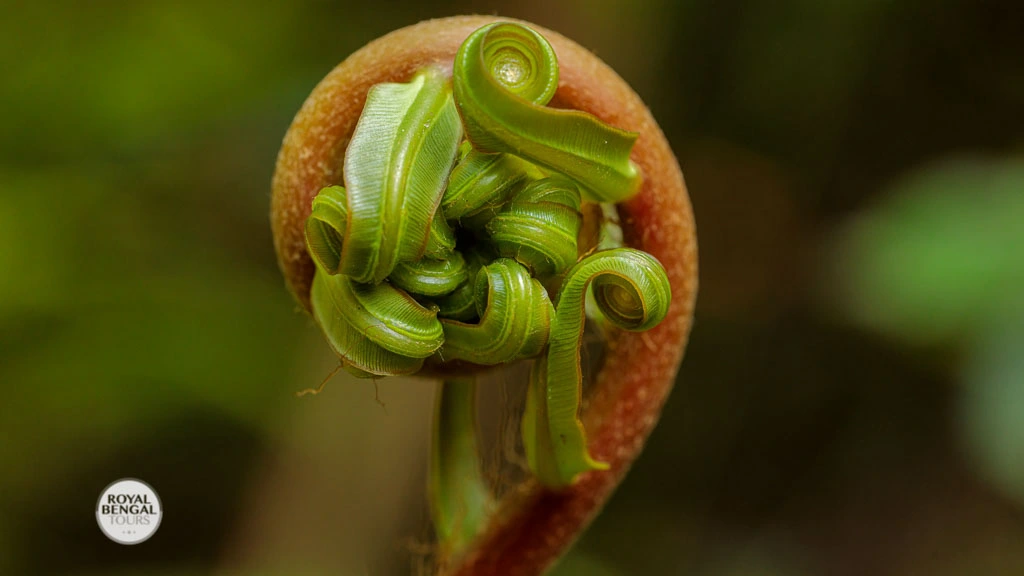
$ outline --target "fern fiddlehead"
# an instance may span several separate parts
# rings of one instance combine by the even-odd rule
[[[498,301],[490,296],[481,299],[479,286],[491,287],[487,269],[500,259],[507,270],[517,264],[531,281],[542,281],[549,304],[546,347],[518,355],[537,358],[526,411],[534,416],[522,424],[533,474],[542,484],[565,491],[567,504],[578,497],[592,498],[581,510],[591,510],[608,495],[594,487],[617,483],[624,455],[636,454],[641,442],[608,451],[626,437],[601,435],[595,441],[597,458],[591,458],[576,414],[579,407],[579,345],[556,346],[576,323],[568,311],[574,301],[581,303],[589,280],[594,298],[607,303],[602,311],[609,324],[618,322],[639,327],[638,318],[658,316],[643,311],[656,308],[637,302],[639,281],[602,273],[581,282],[574,271],[581,264],[570,250],[580,211],[569,193],[529,196],[528,189],[542,179],[569,180],[585,201],[626,201],[641,184],[638,166],[644,166],[644,183],[640,202],[628,202],[627,244],[653,248],[658,258],[671,264],[668,275],[660,271],[668,295],[668,279],[683,297],[682,308],[669,315],[672,326],[644,342],[653,355],[655,350],[675,350],[650,367],[636,364],[631,373],[622,371],[619,358],[635,349],[632,345],[612,347],[602,375],[616,374],[625,385],[623,392],[635,389],[637,377],[663,383],[672,374],[688,325],[683,314],[692,309],[695,263],[687,198],[674,159],[639,99],[602,65],[578,66],[592,57],[570,42],[554,34],[553,40],[560,57],[569,55],[569,86],[583,84],[582,91],[563,94],[560,90],[557,110],[544,106],[558,85],[557,63],[545,39],[527,27],[507,22],[488,22],[485,17],[429,22],[390,37],[381,46],[423,43],[423,54],[431,54],[422,60],[415,59],[416,50],[398,51],[393,54],[406,63],[396,68],[386,50],[352,58],[351,66],[336,73],[338,78],[356,79],[351,90],[336,82],[317,88],[345,111],[333,117],[343,121],[327,125],[327,132],[307,131],[307,118],[321,117],[322,105],[309,107],[299,114],[282,151],[275,177],[275,242],[290,285],[306,307],[322,310],[314,316],[349,370],[363,376],[411,372],[425,360],[415,357],[438,342],[428,336],[441,324],[441,344],[426,359],[432,364],[444,363],[449,327],[459,324],[480,329],[490,305]],[[445,68],[444,57],[454,58],[456,73],[450,81],[442,71],[442,95],[446,89],[453,93],[460,131],[465,131],[456,172],[451,170],[461,135],[451,146],[448,162],[438,161],[441,193],[411,195],[407,187],[380,188],[386,196],[370,196],[379,206],[370,212],[382,232],[379,237],[352,235],[355,214],[349,161],[359,155],[349,118],[366,112],[375,99],[360,103],[369,85],[415,83]],[[518,531],[515,536],[499,527],[483,540],[508,538],[505,544],[493,548],[484,541],[458,574],[498,574],[515,565],[529,566],[524,573],[538,573],[579,529],[586,516],[557,516],[563,520],[553,520],[560,506],[546,499],[545,509],[527,505],[520,510],[542,526],[564,521],[569,532],[556,532],[537,540]],[[309,205],[294,212],[278,192],[302,191],[303,173],[324,175],[322,197],[313,202],[312,215],[306,222],[306,255],[294,255],[291,229],[293,213],[310,215]],[[413,160],[405,163],[394,161],[419,155],[427,138],[420,136],[404,139],[396,136],[409,133],[395,128],[396,137],[374,139],[388,154],[370,155],[403,168],[394,173],[415,174]],[[308,144],[337,141],[351,142],[344,155],[345,188],[325,186],[339,182],[342,170],[321,168],[334,153],[327,148],[311,149]],[[541,89],[522,91],[515,84],[527,77],[523,63],[533,66],[549,60],[556,65]],[[387,368],[357,358],[352,352],[356,340],[373,345],[368,358],[381,358],[380,351],[406,357],[407,365],[396,364]],[[450,450],[433,464],[462,476],[475,448]],[[439,52],[426,35],[447,26],[458,26],[460,38],[470,37],[457,51],[446,35]],[[439,512],[436,522],[441,540],[478,538],[475,531],[488,523],[472,520],[469,530],[447,530]],[[629,159],[637,135],[600,123],[595,116],[569,109],[576,107],[644,133],[635,166]],[[649,239],[635,236],[632,227],[657,222],[659,209],[681,217],[665,222]],[[485,180],[473,163],[499,166],[498,174],[517,176],[492,179],[492,191],[476,184]],[[668,388],[659,383],[636,407],[656,410]],[[580,430],[579,450],[566,450],[559,434],[551,430]],[[464,413],[473,409],[465,394],[456,392],[444,410]],[[431,108],[410,105],[403,115],[393,117],[441,118],[449,115],[431,113]],[[479,97],[490,92],[464,80],[485,80],[509,97],[504,100]],[[483,73],[470,73],[460,80],[460,66],[479,55]],[[599,460],[612,462],[608,474],[587,475],[585,482],[577,473],[600,465]],[[448,483],[449,495],[481,493],[468,484]],[[359,302],[366,314],[352,318],[342,309]],[[301,272],[303,256],[317,264],[315,274]],[[352,261],[350,236],[366,245]],[[482,363],[501,363],[500,357],[485,354],[473,358]],[[552,374],[576,373],[567,386]],[[590,238],[577,251],[592,259]],[[665,251],[665,245],[682,247],[679,259]],[[528,115],[538,111],[554,113],[546,121]],[[588,413],[607,413],[602,399]],[[444,122],[407,123],[407,127],[428,127]],[[397,322],[389,315],[396,313],[417,322]],[[539,228],[526,233],[515,231],[518,224]],[[441,442],[455,443],[451,435],[437,434]],[[451,510],[465,510],[466,500],[448,507]],[[460,194],[454,184],[457,175],[464,180]],[[352,75],[349,70],[374,70],[366,75]],[[511,91],[494,77],[511,80]],[[499,329],[494,334],[512,336],[513,330]],[[498,346],[505,351],[501,357],[517,356],[506,351],[515,347]],[[342,327],[347,331],[340,337],[330,334]],[[614,331],[607,336],[618,342],[623,341]],[[576,286],[577,296],[569,296],[569,286]],[[576,315],[583,324],[582,303]],[[588,467],[573,466],[589,458]],[[409,82],[409,70],[420,70]],[[616,412],[615,420],[631,412]],[[472,425],[461,431],[472,435]],[[581,211],[592,214],[593,205]],[[589,431],[595,419],[586,420]],[[523,330],[524,336],[538,330]]]
[[[540,280],[563,274],[577,261],[582,187],[598,198],[622,200],[634,192],[640,176],[627,158],[636,136],[611,127],[584,113],[544,108],[557,86],[558,64],[550,45],[538,33],[518,24],[494,24],[474,32],[460,47],[450,82],[436,68],[423,68],[409,83],[376,85],[370,92],[344,161],[345,188],[328,186],[315,198],[307,229],[307,247],[319,266],[311,294],[314,314],[337,353],[356,375],[414,374],[429,356],[487,366],[543,356],[534,372],[523,429],[529,464],[540,481],[552,487],[570,485],[579,473],[604,467],[588,455],[583,428],[577,417],[582,379],[578,349],[584,321],[583,298],[593,277],[599,308],[616,326],[646,330],[662,319],[669,299],[668,280],[656,259],[633,250],[610,250],[591,255],[567,272],[555,306]],[[464,243],[486,243],[499,258],[473,266],[473,277],[460,252],[451,250],[451,224],[466,231]],[[459,109],[469,139],[454,163],[463,131],[455,108]],[[458,300],[445,300],[444,311],[431,301],[458,292]]]

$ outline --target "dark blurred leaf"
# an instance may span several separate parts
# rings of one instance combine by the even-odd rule
[[[961,424],[966,442],[980,475],[1024,507],[1024,316],[1010,316],[1001,319],[974,343],[964,374],[965,385],[960,408]]]

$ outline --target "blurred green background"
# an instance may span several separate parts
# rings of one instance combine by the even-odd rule
[[[698,221],[702,287],[694,331],[679,383],[643,456],[599,519],[555,572],[559,576],[1021,575],[1024,567],[1024,5],[1017,1],[929,0],[698,0],[525,2],[312,2],[8,3],[0,12],[0,383],[0,574],[341,574],[409,574],[420,565],[428,524],[422,491],[432,387],[417,381],[360,382],[338,378],[318,398],[294,399],[292,392],[317,384],[335,363],[312,322],[296,309],[277,270],[268,224],[269,184],[279,143],[294,114],[318,80],[354,49],[391,30],[430,17],[477,12],[521,17],[560,31],[595,51],[636,88],[658,118],[683,166]],[[160,493],[166,513],[156,537],[138,546],[120,546],[103,538],[92,511],[105,485],[125,475],[145,479]]]

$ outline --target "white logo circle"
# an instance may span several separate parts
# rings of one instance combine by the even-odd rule
[[[140,543],[151,537],[159,527],[163,513],[159,498],[153,488],[144,482],[133,478],[124,478],[114,482],[103,490],[97,503],[96,517],[99,527],[109,539],[120,544],[131,545]]]

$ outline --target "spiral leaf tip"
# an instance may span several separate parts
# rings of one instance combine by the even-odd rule
[[[545,108],[557,88],[558,82],[557,58],[551,45],[539,34],[525,26],[513,23],[495,23],[479,29],[467,38],[456,55],[453,74],[455,100],[469,140],[481,151],[512,153],[544,167],[566,175],[580,182],[589,199],[605,202],[621,202],[639,191],[641,179],[638,167],[628,158],[638,135],[606,125],[592,115],[580,111]]]

